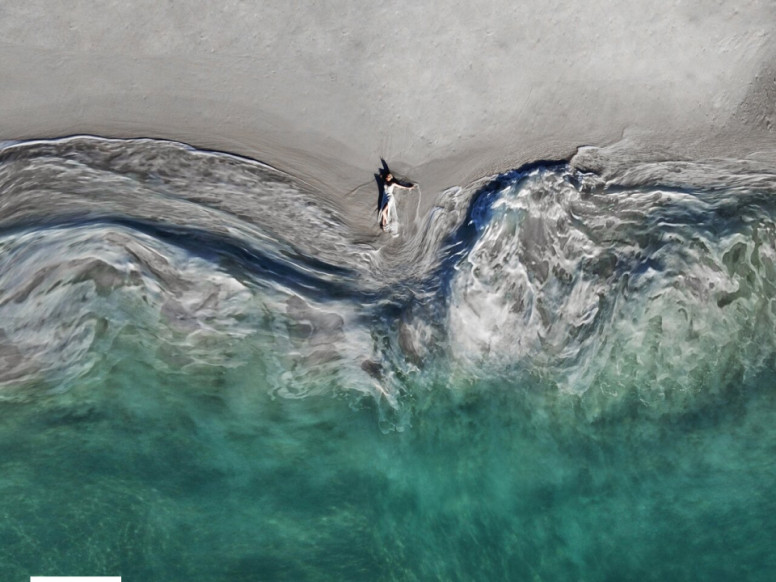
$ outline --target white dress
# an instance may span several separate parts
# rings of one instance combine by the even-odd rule
[[[384,206],[387,206],[393,202],[393,192],[395,185],[394,183],[384,185],[384,201],[383,199]]]
[[[385,184],[384,186],[383,201],[382,199],[383,205],[380,210],[382,215],[382,211],[387,208],[387,218],[385,230],[393,234],[394,236],[398,234],[398,223],[396,215],[394,192],[395,184]]]

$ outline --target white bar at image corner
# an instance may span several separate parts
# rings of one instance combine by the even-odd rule
[[[32,576],[29,582],[121,582],[121,576]]]

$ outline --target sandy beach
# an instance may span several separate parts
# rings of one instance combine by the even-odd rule
[[[335,198],[368,183],[381,155],[432,193],[534,160],[568,157],[581,145],[605,146],[626,139],[629,148],[648,156],[747,156],[774,143],[774,72],[776,5],[767,1],[706,3],[699,0],[665,3],[660,9],[639,3],[504,2],[397,2],[367,7],[344,1],[310,5],[307,9],[250,2],[176,2],[164,4],[147,0],[127,2],[53,4],[45,1],[5,2],[0,13],[1,140],[47,138],[84,133],[110,137],[149,137],[169,139],[255,158],[293,174]]]

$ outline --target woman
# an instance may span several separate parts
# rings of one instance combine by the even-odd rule
[[[397,182],[391,173],[387,172],[383,177],[383,193],[378,210],[380,214],[380,225],[382,230],[385,231],[388,225],[388,217],[394,203],[394,188],[400,188],[408,190],[415,188],[416,184],[407,185]]]

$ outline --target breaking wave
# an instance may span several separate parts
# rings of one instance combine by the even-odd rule
[[[108,356],[115,337],[128,333],[155,351],[154,365],[185,369],[200,366],[235,366],[259,353],[266,369],[261,388],[288,398],[332,392],[373,397],[395,410],[403,408],[402,395],[432,385],[498,377],[519,391],[527,381],[575,395],[594,391],[617,398],[625,393],[649,407],[669,399],[682,401],[738,383],[744,385],[773,364],[776,269],[775,178],[766,168],[730,162],[641,164],[611,175],[585,170],[585,151],[572,162],[529,166],[477,185],[445,191],[428,217],[406,219],[400,240],[356,241],[337,207],[305,185],[261,163],[166,142],[75,138],[6,146],[0,159],[0,305],[3,399],[31,398],[42,384],[62,392]]]

